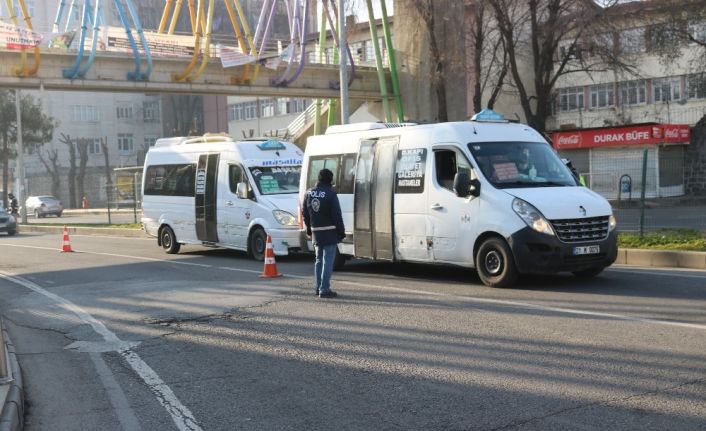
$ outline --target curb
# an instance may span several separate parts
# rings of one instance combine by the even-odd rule
[[[24,423],[24,399],[23,382],[20,368],[16,356],[15,349],[3,325],[0,341],[6,343],[9,360],[9,366],[12,373],[13,381],[9,383],[10,388],[0,414],[0,431],[19,431],[23,429]]]
[[[619,249],[617,258],[615,262],[617,264],[652,267],[698,269],[706,269],[706,252],[688,251],[658,250],[634,249]]]
[[[149,237],[143,230],[139,229],[111,228],[73,227],[68,226],[68,231],[70,234],[91,235],[113,236],[120,237]],[[49,226],[41,226],[29,224],[23,224],[18,226],[18,232],[43,232],[61,234],[63,233],[63,225]]]

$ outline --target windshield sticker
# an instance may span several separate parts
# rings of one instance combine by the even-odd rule
[[[422,193],[424,189],[424,177],[426,158],[426,148],[399,150],[398,152],[396,170],[395,193]]]
[[[262,175],[259,179],[260,188],[263,194],[267,194],[274,193],[278,192],[280,188],[278,181],[272,176],[268,175]]]
[[[519,173],[516,164],[512,162],[505,162],[503,163],[494,163],[493,166],[494,171],[494,175],[499,181],[517,178]]]

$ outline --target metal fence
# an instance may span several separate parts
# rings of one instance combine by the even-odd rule
[[[587,187],[600,194],[610,201],[618,221],[618,230],[626,232],[646,232],[661,229],[694,229],[706,233],[706,168],[695,160],[690,160],[690,155],[684,151],[684,147],[677,146],[630,150],[617,150],[611,153],[599,152],[590,155],[587,170],[585,165],[579,170],[585,178]]]

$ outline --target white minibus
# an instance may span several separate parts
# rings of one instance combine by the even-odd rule
[[[296,217],[299,182],[303,152],[293,144],[275,139],[259,139],[236,141],[226,135],[207,135],[200,137],[180,137],[159,139],[146,155],[143,174],[143,210],[142,223],[147,234],[157,237],[158,244],[168,253],[178,253],[181,244],[197,244],[243,250],[257,260],[264,260],[267,235],[271,235],[275,255],[285,255],[299,247],[299,230]]]
[[[315,184],[319,169],[332,169],[348,237],[339,246],[338,267],[348,256],[379,260],[449,264],[475,268],[483,284],[498,287],[511,286],[520,274],[570,272],[579,277],[593,277],[616,260],[616,223],[610,204],[602,197],[580,184],[542,135],[529,126],[505,121],[500,114],[485,110],[470,121],[423,125],[403,124],[362,123],[330,127],[324,135],[309,137],[305,152],[299,196],[301,201],[306,190]],[[311,247],[307,241],[302,240],[302,247]]]

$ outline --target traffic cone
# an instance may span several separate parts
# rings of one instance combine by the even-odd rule
[[[61,252],[73,252],[72,248],[71,248],[67,225],[64,226],[63,235],[63,243]]]
[[[264,264],[264,268],[263,273],[259,276],[265,278],[269,278],[280,277],[282,274],[278,272],[276,265],[274,252],[272,242],[272,238],[268,233],[267,238],[265,255]]]

